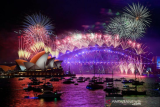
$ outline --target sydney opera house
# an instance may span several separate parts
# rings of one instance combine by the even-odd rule
[[[48,76],[46,75],[51,76],[59,76],[64,75],[64,72],[62,66],[61,68],[61,64],[63,61],[56,60],[54,56],[53,59],[50,55],[49,57],[49,53],[44,52],[46,51],[42,51],[38,53],[34,56],[33,56],[29,62],[25,60],[21,59],[17,59],[15,60],[16,64],[17,65],[12,66],[12,67],[0,65],[0,68],[4,71],[15,71],[9,74],[11,76]]]

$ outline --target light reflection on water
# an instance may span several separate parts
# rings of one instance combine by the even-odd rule
[[[81,83],[77,83],[80,85],[68,84],[64,84],[62,83],[63,79],[58,82],[51,82],[53,86],[54,86],[54,91],[56,90],[60,90],[63,92],[64,92],[61,97],[61,99],[57,99],[49,100],[28,98],[24,98],[24,96],[27,96],[34,97],[35,94],[39,95],[41,93],[30,91],[31,92],[26,92],[22,89],[25,87],[27,87],[27,83],[30,82],[29,78],[25,78],[24,80],[20,81],[19,82],[18,78],[10,78],[8,81],[11,83],[5,83],[4,87],[0,91],[0,95],[5,97],[1,97],[0,100],[0,104],[4,107],[49,107],[94,107],[104,107],[105,95],[107,94],[102,90],[104,89],[93,91],[86,89],[86,85],[88,84],[88,81]],[[138,77],[140,81],[141,80],[142,80],[146,82],[143,86],[138,86],[138,90],[140,91],[143,90],[147,90],[147,96],[132,96],[132,97],[143,100],[146,97],[150,96],[152,97],[159,96],[158,94],[152,91],[153,86],[154,78],[150,78],[146,77],[142,76],[144,77]],[[114,75],[114,78],[119,78],[124,77],[128,79],[134,79],[134,75],[130,76],[123,75],[119,76],[120,75]],[[123,86],[121,82],[114,82],[114,85],[121,88],[122,89]],[[100,77],[105,77],[103,78],[110,77],[111,77],[111,75],[100,75]],[[83,75],[85,77],[91,77],[94,75]],[[44,82],[46,81],[41,78],[39,78],[41,82],[42,81]],[[102,85],[105,87],[106,86],[106,82]],[[47,78],[46,82],[50,82]],[[77,77],[82,76],[82,75],[77,75]],[[148,102],[144,101],[142,102],[146,102],[147,103]],[[126,98],[128,97],[123,97]]]

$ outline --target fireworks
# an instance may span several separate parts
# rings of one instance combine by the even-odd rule
[[[107,64],[114,64],[118,66],[121,73],[126,73],[124,74],[132,73],[132,75],[135,71],[135,66],[137,66],[138,71],[139,69],[140,74],[142,74],[143,68],[142,60],[136,60],[138,64],[135,64],[135,60],[129,58],[128,59],[129,55],[124,55],[124,53],[119,54],[124,58],[117,61],[119,62],[116,62],[112,61],[111,56],[109,56],[109,52],[111,54],[117,54],[120,52],[115,52],[108,50],[103,49],[102,55],[98,53],[101,53],[97,50],[93,52],[97,54],[94,56],[88,52],[86,52],[86,54],[88,55],[86,59],[86,55],[82,55],[83,53],[77,55],[69,57],[69,52],[73,52],[74,54],[73,50],[86,48],[90,49],[95,46],[103,47],[111,47],[119,49],[118,47],[121,46],[123,50],[130,48],[134,49],[137,54],[139,55],[144,54],[144,49],[145,49],[142,44],[136,42],[135,40],[140,38],[141,37],[142,37],[145,32],[146,26],[148,26],[150,22],[149,19],[149,13],[146,7],[141,6],[143,5],[137,4],[139,5],[133,4],[133,5],[125,8],[125,11],[123,15],[113,18],[107,27],[107,33],[104,35],[100,33],[85,33],[77,32],[66,34],[65,33],[65,37],[57,38],[56,38],[54,42],[50,37],[50,33],[49,33],[53,28],[53,27],[49,18],[41,14],[34,14],[30,16],[27,16],[25,20],[24,25],[25,28],[23,32],[23,40],[19,41],[19,44],[22,45],[19,49],[18,54],[20,58],[29,59],[32,55],[37,53],[41,51],[49,52],[52,57],[58,57],[60,53],[65,54],[67,53],[68,56],[66,60],[67,60],[66,69],[68,69],[67,65],[71,63],[70,60],[73,59],[74,64],[77,64],[76,68],[76,70],[79,65],[79,71],[83,71],[86,69],[81,67],[83,64],[87,66],[87,71],[92,71],[93,67],[94,66],[89,66],[95,64],[95,65],[99,64],[96,69],[105,73],[107,68],[107,67],[104,66],[111,66]],[[98,60],[94,57],[97,57],[102,61],[98,62]],[[109,58],[108,62],[106,62],[105,58]],[[78,62],[76,62],[76,57]],[[104,52],[108,52],[107,54]],[[131,53],[128,52],[130,55]],[[63,54],[62,57],[60,58],[63,58]],[[77,57],[79,55],[78,59]],[[118,70],[117,67],[116,70]]]
[[[58,57],[59,53],[59,51],[55,50],[57,51],[53,51],[51,47],[46,47],[48,46],[44,47],[45,52],[48,53],[49,52],[52,56],[53,57]]]
[[[125,59],[121,59],[119,63],[119,68],[121,73],[123,74],[124,71],[126,74],[128,74],[129,70],[133,75],[135,72],[136,68],[137,68],[141,76],[144,69],[144,65],[143,65],[141,57],[136,59],[130,58],[126,59],[128,60]]]
[[[129,68],[128,64],[129,66],[129,64],[126,59],[121,59],[119,63],[119,68],[122,74],[124,71],[126,75],[127,73],[128,75]]]
[[[112,20],[110,24],[109,24],[107,28],[107,32],[112,34],[113,35],[118,34],[121,39],[128,39],[135,40],[143,36],[143,33],[145,33],[144,29],[145,30],[141,25],[135,23],[132,19],[131,19],[125,16],[120,16],[122,17],[117,17],[113,19]]]
[[[19,53],[19,57],[23,57],[28,59],[30,55],[35,54],[41,51],[46,50],[47,46],[51,46],[52,40],[50,38],[50,33],[51,35],[50,31],[54,28],[53,27],[49,18],[39,13],[40,14],[35,14],[28,16],[26,16],[24,24],[25,29],[24,29],[22,33],[23,33],[23,36],[20,37],[19,40],[20,49],[18,53]],[[50,49],[49,52],[53,54],[52,49]],[[28,54],[26,53],[25,55],[25,52],[29,52]]]
[[[31,53],[26,51],[27,50],[19,50],[18,52],[19,58],[23,58],[28,59],[29,58]]]
[[[52,34],[48,31],[52,31],[50,30],[54,28],[53,27],[51,23],[49,18],[41,14],[34,14],[30,16],[26,16],[25,20],[24,25],[25,28],[23,32],[25,33],[23,34],[25,39],[24,40],[25,43],[28,44],[32,45],[38,42],[43,42],[45,44],[49,43],[47,42],[50,41],[50,36],[48,35]]]
[[[53,29],[54,28],[51,23],[50,19],[46,16],[43,15],[39,13],[38,15],[37,13],[29,16],[27,16],[25,18],[24,27],[28,29],[28,27],[33,26],[43,26],[47,31],[48,29],[48,31]]]
[[[130,40],[122,39],[120,44],[121,44],[122,49],[124,50],[130,47],[129,42],[129,41],[132,42]]]
[[[43,42],[38,42],[36,43],[29,48],[34,52],[37,52],[43,49],[45,46]]]
[[[58,48],[56,48],[59,52],[64,53],[68,50],[72,52],[75,48],[82,49],[84,47],[94,46],[97,45],[101,47],[103,45],[107,45],[109,48],[111,45],[115,48],[116,48],[121,45],[123,50],[128,49],[126,48],[130,48],[129,47],[134,49],[138,55],[143,54],[144,54],[144,49],[146,48],[142,48],[142,44],[138,43],[134,41],[129,40],[119,39],[119,35],[114,35],[114,37],[113,37],[110,35],[104,35],[96,33],[89,33],[91,34],[87,33],[89,34],[79,34],[75,35],[75,34],[71,36],[66,36],[66,37],[62,39],[58,39],[56,42],[56,47]],[[76,39],[74,39],[78,36],[76,35],[80,36]]]
[[[134,48],[135,50],[138,55],[145,54],[147,52],[143,51],[148,47],[146,46],[141,44],[137,44]]]
[[[142,5],[138,4],[140,3],[136,4],[133,3],[132,6],[130,5],[124,9],[125,11],[123,15],[123,16],[128,17],[131,21],[132,19],[132,23],[130,23],[130,34],[128,35],[130,39],[135,40],[142,37],[145,32],[146,26],[149,26],[150,22],[150,18],[149,17],[150,15],[148,9]]]
[[[41,51],[51,52],[49,53],[53,56],[58,56],[60,52],[61,53],[65,54],[67,51],[67,50],[71,52],[76,49],[80,49],[85,48],[92,46],[98,45],[100,47],[105,46],[109,47],[112,46],[115,48],[119,47],[121,45],[123,50],[124,50],[130,47],[131,48],[133,48],[138,55],[144,54],[144,49],[146,49],[141,46],[143,45],[134,41],[128,40],[124,41],[124,38],[123,40],[119,38],[119,35],[114,35],[114,37],[108,34],[103,35],[99,33],[89,33],[85,34],[81,33],[72,33],[72,34],[63,38],[59,38],[54,41],[54,42],[51,40],[50,39],[45,41],[44,39],[35,41],[35,39],[38,39],[38,37],[34,39],[34,37],[32,38],[28,38],[28,36],[23,36],[23,40],[19,41],[20,42],[19,44],[23,46],[20,46],[22,50],[26,50],[28,52],[36,54],[37,53]],[[21,41],[23,41],[23,44],[21,44]]]
[[[122,75],[124,71],[123,63],[122,59],[119,63],[119,68]]]
[[[149,12],[147,8],[139,4],[134,4],[133,2],[133,6],[129,5],[129,7],[126,7],[125,10],[124,14],[118,17],[116,17],[113,19],[111,19],[111,21],[109,25],[108,25],[106,30],[107,30],[106,32],[112,35],[119,34],[119,37],[122,39],[128,39],[135,40],[141,38],[145,32],[146,26],[149,26],[150,21],[149,16],[150,16]]]
[[[127,37],[130,33],[130,26],[131,24],[129,23],[132,23],[130,19],[126,17],[120,16],[121,17],[117,17],[113,19],[112,19],[111,23],[108,25],[107,29],[107,33],[111,33],[113,35],[118,34],[120,38],[127,38],[125,37],[129,38]]]
[[[132,63],[129,63],[128,67],[129,67],[132,74],[134,74],[135,70],[135,64],[131,62]]]
[[[112,38],[111,43],[114,47],[115,48],[119,46],[120,44],[119,35],[115,35],[113,39]]]
[[[136,63],[137,61],[136,66],[141,76],[144,69],[144,65],[143,65],[141,57],[140,58],[139,60],[137,57]]]
[[[139,4],[134,4],[133,2],[132,6],[130,5],[123,10],[125,10],[124,15],[133,20],[135,25],[136,26],[140,26],[138,27],[142,26],[141,27],[149,26],[150,20],[149,15],[150,17],[150,13],[147,8],[142,5],[138,3]]]

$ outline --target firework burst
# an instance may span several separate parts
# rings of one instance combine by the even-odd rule
[[[24,26],[26,28],[27,28],[31,26],[38,26],[36,25],[43,26],[47,31],[48,29],[48,31],[53,29],[54,28],[52,24],[51,23],[50,18],[48,18],[48,17],[43,15],[40,13],[38,14],[37,12],[36,14],[30,15],[25,17]]]
[[[143,27],[139,24],[138,24],[131,19],[125,16],[120,16],[122,17],[116,17],[114,20],[113,18],[111,22],[108,26],[107,29],[107,33],[109,33],[113,35],[118,34],[119,36],[119,38],[124,39],[128,39],[135,40],[143,36],[143,33],[145,33],[144,29],[145,31],[144,27]]]
[[[142,75],[144,68],[144,66],[142,62],[142,59],[141,56],[139,60],[137,57],[136,63],[137,61],[136,66],[140,74],[141,75]]]
[[[151,22],[149,17],[150,15],[150,13],[147,8],[142,5],[138,3],[139,4],[136,4],[132,3],[134,4],[127,6],[129,7],[125,7],[124,12],[125,10],[124,15],[131,19],[133,19],[135,25],[137,26],[141,25],[143,27],[149,26],[150,22]]]
[[[109,34],[114,35],[118,34],[120,38],[124,38],[128,37],[128,36],[130,33],[130,26],[131,24],[129,23],[132,23],[130,19],[126,17],[120,16],[122,17],[117,17],[113,19],[110,20],[112,20],[110,24],[108,25],[107,29],[107,33],[111,33]]]

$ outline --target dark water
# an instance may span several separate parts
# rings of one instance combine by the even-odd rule
[[[58,82],[51,82],[53,86],[54,86],[54,90],[60,90],[64,92],[60,100],[56,98],[50,101],[48,101],[41,99],[35,99],[29,98],[31,99],[25,99],[24,96],[29,95],[30,97],[34,97],[34,94],[39,94],[41,93],[31,91],[29,92],[25,92],[22,88],[27,87],[27,83],[30,82],[29,78],[25,78],[24,80],[19,81],[18,78],[11,78],[9,79],[0,79],[0,107],[105,107],[105,103],[106,99],[105,97],[106,93],[102,89],[93,91],[86,89],[86,85],[88,84],[88,81],[87,81],[83,83],[79,83],[79,85],[69,84],[64,84],[62,83],[63,79]],[[145,84],[142,86],[138,86],[139,91],[143,90],[147,90],[147,95],[145,96],[125,96],[124,99],[132,99],[141,100],[141,107],[159,107],[160,95],[157,91],[153,91],[154,87],[153,83],[155,82],[155,78],[142,77],[138,77],[139,79],[145,81]],[[128,79],[134,78],[134,76],[118,75],[116,75],[113,77],[118,78],[124,77]],[[121,88],[124,86],[121,82],[115,82],[115,85]],[[111,77],[111,75],[100,75],[100,77]],[[91,77],[94,75],[83,75],[85,77]],[[39,79],[44,82],[45,81],[41,79],[43,78],[37,78]],[[105,88],[106,84],[106,83],[102,84]],[[81,76],[81,75],[77,75],[77,77]],[[46,82],[48,81],[50,82],[47,78]],[[153,105],[153,104],[157,104],[158,105]]]

